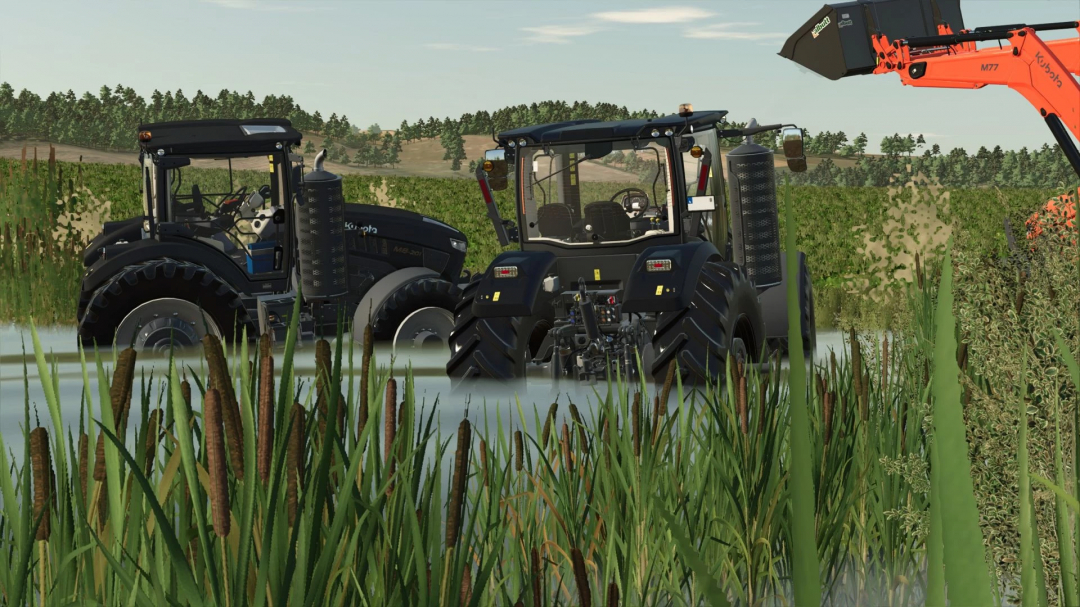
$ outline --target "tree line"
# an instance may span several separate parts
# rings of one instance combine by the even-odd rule
[[[244,119],[260,117],[286,118],[300,131],[323,136],[332,161],[365,166],[397,165],[403,144],[438,137],[453,171],[461,169],[465,158],[464,135],[484,135],[527,125],[580,119],[611,120],[659,117],[654,110],[633,110],[614,104],[551,100],[462,114],[458,118],[430,116],[411,122],[405,119],[395,133],[386,133],[375,124],[362,131],[344,115],[331,114],[329,118],[302,108],[289,96],[269,95],[258,101],[252,93],[222,90],[214,97],[198,91],[190,98],[181,91],[155,91],[146,99],[124,85],[102,86],[97,95],[87,92],[78,97],[72,91],[51,93],[44,98],[23,88],[17,95],[10,83],[0,83],[0,139],[36,139],[85,147],[125,151],[137,150],[135,134],[140,124],[164,121],[224,118]],[[948,186],[963,187],[1001,184],[1016,187],[1056,187],[1076,180],[1058,145],[1046,145],[1037,150],[1002,151],[1000,147],[971,154],[958,147],[946,153],[936,144],[927,149],[923,135],[891,135],[880,141],[881,156],[867,156],[868,137],[863,132],[849,140],[843,131],[804,134],[807,154],[826,157],[811,171],[790,177],[798,184],[886,186],[895,175],[915,170]],[[772,149],[781,148],[778,131],[755,136],[756,142]],[[737,146],[739,139],[724,140],[726,147]],[[304,152],[315,151],[309,138]],[[730,122],[728,126],[741,127],[746,123]],[[838,163],[833,157],[853,160]]]

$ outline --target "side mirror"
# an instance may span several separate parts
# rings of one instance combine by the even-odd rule
[[[805,172],[807,169],[807,164],[804,152],[804,147],[802,131],[798,128],[785,128],[782,132],[782,144],[789,169],[793,172]]]
[[[505,150],[499,149],[486,151],[482,167],[483,171],[486,173],[489,186],[493,191],[500,191],[508,188],[508,163],[506,159]]]

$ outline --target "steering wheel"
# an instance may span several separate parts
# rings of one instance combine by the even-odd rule
[[[217,207],[217,215],[233,215],[246,198],[245,196],[247,189],[246,185],[240,188],[237,192],[227,195],[225,200]]]
[[[626,194],[625,201],[621,203],[624,209],[628,214],[633,213],[630,219],[639,219],[650,206],[650,201],[648,195],[643,189],[631,187],[619,191],[612,195],[610,199],[613,203],[617,201],[615,199],[621,195]],[[634,197],[628,195],[632,193],[639,193],[640,197],[645,199],[645,204],[639,209],[634,209],[631,201]]]

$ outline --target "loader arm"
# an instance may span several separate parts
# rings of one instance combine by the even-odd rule
[[[1001,26],[954,34],[945,26],[939,26],[940,35],[890,41],[885,35],[872,35],[872,43],[878,59],[874,74],[897,72],[903,84],[916,87],[977,89],[990,85],[1004,85],[1020,93],[1038,110],[1047,123],[1076,173],[1080,177],[1080,153],[1068,133],[1080,141],[1080,85],[1074,76],[1080,74],[1080,37],[1050,41],[1041,40],[1036,31],[1076,29],[1080,35],[1080,22],[1066,22],[1031,26]],[[1001,40],[1007,43],[999,48],[977,48],[977,41]]]

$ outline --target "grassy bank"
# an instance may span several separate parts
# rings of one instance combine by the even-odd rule
[[[1080,493],[1074,447],[1077,439],[1077,249],[1042,250],[1025,282],[1009,295],[1015,308],[1002,310],[994,299],[977,300],[978,284],[955,282],[951,253],[942,272],[918,273],[901,327],[892,342],[872,343],[853,334],[851,352],[804,375],[797,356],[791,374],[761,378],[742,368],[728,368],[725,390],[686,393],[679,383],[650,387],[615,383],[598,392],[598,405],[520,408],[516,419],[493,421],[472,411],[461,421],[456,437],[440,437],[432,429],[435,412],[420,410],[408,370],[373,369],[323,342],[317,348],[318,376],[302,387],[292,368],[294,331],[281,355],[242,346],[228,353],[212,339],[204,343],[207,373],[172,367],[169,378],[135,383],[133,352],[123,352],[112,361],[112,382],[100,357],[85,368],[99,377],[100,394],[84,394],[79,424],[57,436],[65,427],[48,361],[34,342],[47,402],[47,422],[33,421],[25,409],[26,450],[14,462],[0,440],[0,585],[6,603],[66,604],[75,599],[106,604],[815,604],[818,596],[829,605],[992,604],[1006,587],[1021,579],[1027,600],[1066,604],[1075,588],[1076,544],[1070,527]],[[956,259],[955,278],[1008,279],[1015,272],[982,259]],[[120,441],[132,406],[142,408],[134,440]],[[990,458],[987,449],[1011,451],[1011,464]],[[992,345],[965,336],[1008,335]],[[442,469],[445,449],[454,449],[453,469]],[[1046,454],[1032,447],[1050,436]],[[1017,514],[996,518],[1002,504]]]
[[[851,188],[800,186],[791,188],[800,249],[806,251],[814,282],[817,322],[821,328],[856,326],[881,329],[895,324],[905,302],[904,285],[912,280],[914,253],[919,252],[926,263],[939,262],[945,236],[955,232],[957,248],[987,256],[1002,255],[1006,249],[1002,220],[1007,215],[1016,229],[1022,230],[1023,219],[1054,192],[1026,189],[1000,191],[985,189],[936,192],[928,188]],[[0,227],[12,233],[1,252],[0,294],[10,294],[0,302],[0,321],[25,322],[32,309],[40,322],[73,324],[81,266],[70,251],[80,247],[89,235],[76,231],[63,248],[38,246],[57,230],[57,224],[73,217],[118,220],[142,214],[137,167],[124,165],[85,165],[34,161],[32,153],[26,161],[0,159]],[[465,267],[481,271],[501,251],[482,208],[475,183],[470,180],[398,177],[344,176],[346,200],[377,205],[382,197],[393,200],[398,207],[423,213],[452,224],[465,233],[471,243]],[[495,193],[504,217],[513,217],[510,191]],[[19,229],[35,234],[27,249],[17,237]],[[203,174],[197,180],[204,183],[210,176]]]

